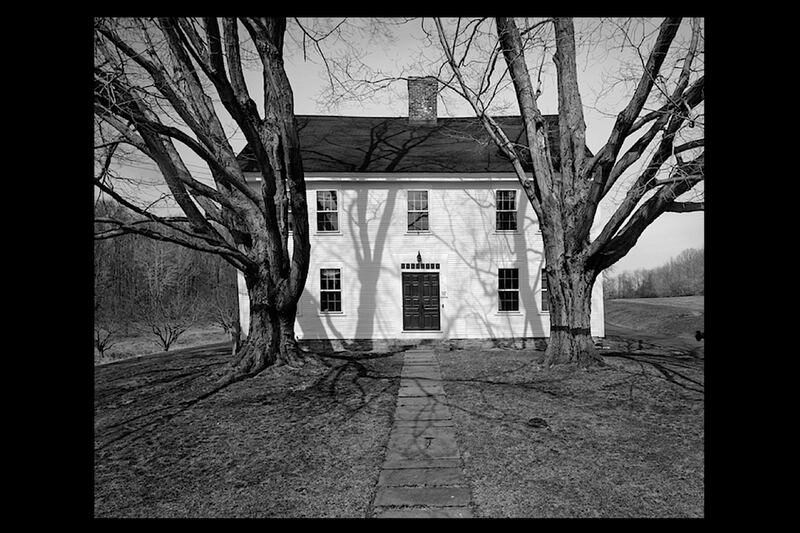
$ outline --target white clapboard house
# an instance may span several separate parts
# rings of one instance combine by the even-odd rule
[[[474,117],[437,118],[437,82],[430,77],[409,80],[409,117],[297,116],[306,182],[311,248],[310,266],[306,286],[299,303],[295,333],[301,341],[320,341],[332,347],[372,347],[419,344],[423,341],[480,341],[484,343],[524,345],[549,336],[548,292],[542,269],[544,262],[542,239],[535,213],[526,198],[509,163]],[[605,336],[601,276],[594,290],[591,329],[593,337]],[[249,305],[244,279],[240,274],[238,287],[242,330],[247,333]],[[497,118],[512,139],[524,135],[520,116]],[[260,187],[258,174],[246,148],[238,157],[253,187]],[[546,116],[552,143],[557,143],[557,116]]]

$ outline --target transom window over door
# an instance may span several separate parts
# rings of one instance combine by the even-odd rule
[[[330,269],[320,269],[320,312],[342,312],[341,287],[341,273],[340,269]]]
[[[499,311],[519,311],[519,277],[517,268],[500,268],[498,271],[498,293]]]
[[[339,232],[338,219],[338,200],[336,191],[317,191],[317,231],[322,232]]]
[[[428,191],[408,191],[408,212],[407,219],[408,223],[407,228],[409,232],[429,231]]]
[[[512,190],[498,190],[496,193],[496,231],[513,231],[517,230],[517,214],[516,191]]]

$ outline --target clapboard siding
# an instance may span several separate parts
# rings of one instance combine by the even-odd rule
[[[433,181],[370,181],[338,180],[324,181],[307,177],[311,254],[308,280],[299,304],[296,332],[300,339],[403,339],[436,338],[448,339],[545,337],[549,335],[549,315],[541,310],[541,267],[543,263],[543,247],[535,215],[515,180],[462,181],[457,179]],[[418,251],[424,263],[440,263],[440,331],[403,332],[401,263],[415,263]],[[322,235],[316,231],[316,194],[317,190],[336,190],[339,197],[339,233]],[[518,268],[520,280],[520,312],[498,312],[497,272],[499,268]],[[320,313],[320,272],[321,268],[340,268],[342,283],[342,313]],[[518,233],[495,232],[495,193],[496,189],[517,190]],[[428,190],[430,232],[410,235],[407,229],[407,194],[409,190]],[[596,281],[593,302],[592,335],[603,336],[602,277]],[[243,331],[247,328],[247,292],[240,277],[240,306],[243,316]]]

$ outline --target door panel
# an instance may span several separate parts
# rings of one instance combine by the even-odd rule
[[[438,272],[414,272],[412,273],[402,273],[403,299],[403,330],[440,330],[439,276]]]

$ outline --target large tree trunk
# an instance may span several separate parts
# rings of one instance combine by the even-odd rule
[[[589,270],[579,261],[570,262],[563,261],[547,268],[548,284],[550,296],[550,336],[545,356],[546,368],[558,364],[575,364],[583,368],[604,364],[602,358],[596,349],[591,334],[591,320],[592,290],[596,274]]]
[[[289,365],[293,367],[302,366],[307,361],[307,355],[298,347],[294,330],[296,304],[288,295],[279,295],[276,290],[269,291],[269,280],[254,279],[250,276],[247,283],[250,300],[250,323],[247,337],[241,345],[226,373],[219,380],[219,384],[228,384],[245,378],[254,376],[271,366]]]

